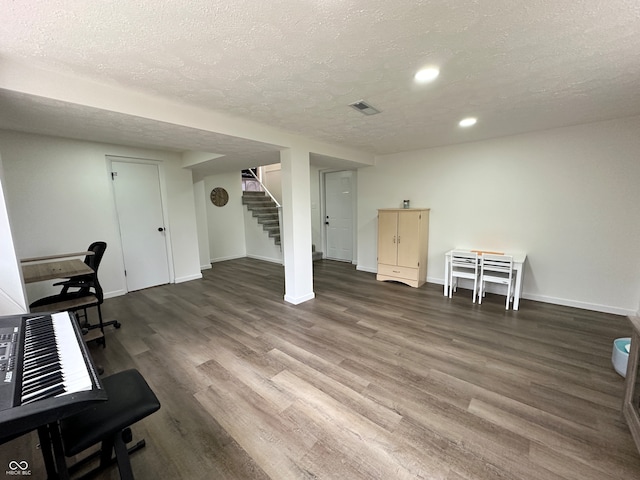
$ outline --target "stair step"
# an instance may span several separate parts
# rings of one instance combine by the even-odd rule
[[[253,216],[255,217],[259,225],[260,224],[264,226],[279,225],[278,217],[276,216],[272,217],[266,216]]]
[[[277,215],[278,211],[276,207],[261,207],[255,208],[256,207],[249,209],[253,212],[254,216],[259,213],[266,213],[273,214]]]
[[[266,196],[266,193],[263,191],[256,191],[246,190],[244,191],[243,192],[243,196]]]
[[[277,217],[271,218],[264,218],[260,217],[257,219],[258,223],[266,226],[271,225],[279,225],[279,221]]]
[[[257,191],[259,192],[254,191],[250,191],[250,192],[245,191],[242,195],[243,198],[257,199],[266,198],[270,199],[270,198],[265,192]]]
[[[252,201],[264,201],[264,200],[268,201],[272,201],[271,197],[268,196],[263,194],[264,195],[244,195],[241,197],[245,200]]]
[[[259,196],[248,196],[244,195],[242,196],[242,200],[243,202],[256,203],[263,203],[261,202],[273,203],[273,200],[269,197],[265,195]]]
[[[268,202],[253,203],[249,202],[244,204],[246,205],[252,209],[257,209],[255,210],[264,209],[272,209],[277,212],[277,206],[272,202]]]
[[[270,211],[274,213],[277,213],[278,209],[272,204],[259,204],[261,205],[253,204],[245,204],[250,211]]]
[[[277,214],[265,213],[259,213],[255,214],[254,212],[253,217],[257,218],[259,223],[261,223],[260,221],[261,219],[266,220],[277,220],[278,218]]]
[[[245,205],[255,207],[275,207],[277,208],[274,202],[269,199],[268,201],[267,201],[263,199],[259,200],[255,200],[243,198],[242,200],[242,204]]]
[[[251,211],[253,217],[256,218],[258,223],[262,225],[263,229],[274,242],[277,245],[281,245],[281,237],[278,212],[278,207],[265,192],[255,191],[244,191],[242,197],[242,204],[246,205],[248,210]]]

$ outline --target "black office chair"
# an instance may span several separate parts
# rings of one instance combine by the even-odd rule
[[[99,328],[104,334],[104,327],[112,325],[116,328],[120,328],[121,324],[116,320],[104,322],[102,317],[101,306],[104,300],[103,291],[98,279],[98,269],[106,248],[106,242],[99,242],[91,243],[89,250],[94,252],[94,255],[87,255],[84,262],[94,270],[93,273],[68,279],[62,282],[55,283],[54,285],[62,285],[61,293],[39,299],[29,305],[31,312],[58,311],[69,311],[74,313],[80,318],[79,310],[83,312],[84,323],[82,327],[88,329]],[[96,307],[98,312],[99,322],[96,326],[88,323],[87,308]],[[103,346],[107,346],[103,335],[102,340]]]
[[[129,455],[145,446],[145,439],[141,440],[127,450],[126,444],[132,441],[131,425],[160,409],[160,403],[142,375],[136,369],[130,369],[106,377],[101,380],[108,396],[106,401],[97,403],[79,413],[60,421],[60,430],[65,456],[70,457],[76,455],[96,444],[101,442],[101,449],[68,468],[70,474],[76,471],[95,458],[100,457],[100,465],[96,468],[82,477],[89,477],[113,463],[112,452],[114,451],[121,479],[132,480],[133,476]]]
[[[106,250],[107,243],[99,240],[98,242],[94,242],[89,246],[87,250],[94,253],[91,255],[85,255],[84,263],[97,273],[100,264]],[[64,287],[61,293],[66,293],[69,287],[76,287],[80,288],[89,285],[93,280],[93,274],[74,277],[61,282],[54,283],[53,286],[58,286],[62,285]]]

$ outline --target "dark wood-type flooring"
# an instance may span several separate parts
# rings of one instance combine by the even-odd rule
[[[459,290],[451,300],[442,295],[442,286],[427,284],[417,290],[400,284],[377,282],[373,274],[356,271],[352,265],[328,261],[314,262],[314,300],[295,306],[284,302],[283,267],[249,258],[215,263],[202,280],[157,287],[106,300],[103,309],[106,319],[118,318],[123,328],[107,330],[107,348],[92,347],[93,358],[109,373],[132,367],[139,368],[162,402],[161,410],[134,426],[134,440],[144,435],[148,446],[131,457],[136,479],[275,479],[393,480],[398,479],[612,480],[640,478],[640,458],[621,413],[623,381],[610,364],[613,339],[631,334],[624,317],[522,300],[519,312],[504,310],[504,297],[488,295],[481,306],[471,303],[471,291]],[[28,461],[34,479],[45,476],[35,434],[29,434],[0,447],[0,475],[10,460]],[[98,478],[118,478],[115,467]]]

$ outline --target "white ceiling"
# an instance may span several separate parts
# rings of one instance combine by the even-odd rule
[[[394,1],[386,0],[170,0],[95,0],[24,0],[3,2],[0,26],[0,69],[3,59],[28,63],[53,72],[85,78],[204,108],[304,135],[309,138],[377,154],[393,153],[640,114],[640,2],[636,0],[487,0]],[[137,146],[223,153],[229,159],[265,155],[277,160],[277,146],[17,92],[0,90],[0,128]],[[439,65],[442,74],[430,85],[415,85],[412,77],[420,66]],[[348,107],[349,103],[363,99],[383,112],[367,117]],[[456,125],[465,116],[478,116],[478,124],[466,130]]]

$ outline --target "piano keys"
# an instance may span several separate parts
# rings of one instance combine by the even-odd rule
[[[29,314],[0,318],[0,439],[14,437],[77,412],[93,402],[106,400],[106,394],[100,382],[76,321],[70,312],[50,314]]]
[[[91,390],[92,386],[91,380],[76,342],[71,340],[75,339],[72,323],[67,320],[68,316],[55,315],[29,318],[25,320],[25,338],[24,345],[21,404],[26,404],[46,398],[63,395],[75,392]]]

